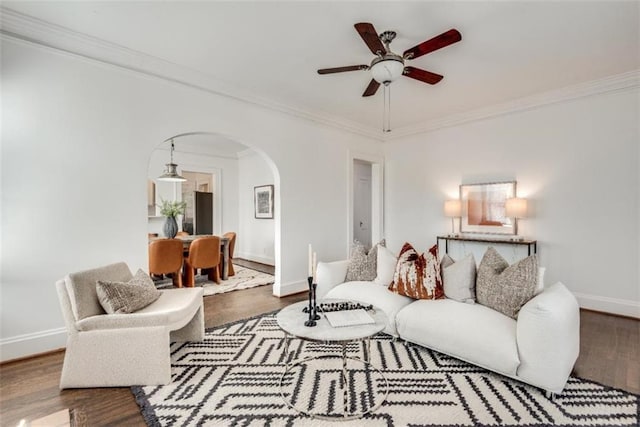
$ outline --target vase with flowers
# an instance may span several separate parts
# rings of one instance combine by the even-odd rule
[[[186,206],[186,202],[182,201],[168,201],[161,198],[160,211],[161,215],[166,217],[165,223],[163,229],[164,235],[168,238],[173,238],[177,235],[178,229],[178,225],[176,220],[176,216],[184,213]]]

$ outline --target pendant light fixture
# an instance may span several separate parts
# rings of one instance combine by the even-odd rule
[[[160,177],[156,178],[161,181],[174,182],[182,182],[187,181],[187,179],[178,174],[176,169],[178,165],[173,162],[174,143],[172,138],[171,140],[170,155],[170,164],[165,164],[166,168],[164,173]]]

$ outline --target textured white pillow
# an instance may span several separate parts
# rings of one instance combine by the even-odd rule
[[[456,301],[468,303],[475,303],[476,264],[473,254],[469,254],[460,260],[454,261],[449,255],[445,254],[442,259],[441,264],[441,269],[445,296]]]
[[[397,257],[387,248],[379,245],[377,255],[377,275],[373,282],[382,286],[389,286],[393,280],[397,261]]]

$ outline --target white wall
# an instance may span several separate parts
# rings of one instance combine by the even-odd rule
[[[266,153],[277,173],[274,184],[279,188],[276,201],[276,295],[305,289],[307,244],[313,243],[321,259],[337,259],[347,256],[347,230],[344,226],[347,207],[347,174],[349,150],[381,154],[380,145],[364,137],[233,99],[2,36],[2,67],[1,226],[2,230],[0,348],[2,360],[62,347],[66,339],[54,285],[55,280],[68,273],[123,260],[133,269],[147,268],[147,178],[150,155],[162,140],[184,132],[200,131],[220,134]]]
[[[264,185],[274,185],[274,176],[268,165],[260,155],[254,151],[242,153],[238,161],[239,169],[238,199],[239,205],[239,225],[234,256],[251,260],[275,266],[275,219],[280,213],[274,209],[274,219],[256,219],[254,209],[254,187]],[[279,192],[279,188],[275,188],[274,193]],[[232,231],[237,229],[228,229]]]
[[[519,234],[539,240],[540,264],[547,267],[546,283],[563,282],[576,294],[583,307],[640,317],[639,240],[639,113],[638,88],[587,97],[404,138],[385,145],[386,176],[385,189],[385,227],[388,246],[397,251],[406,240],[424,250],[435,242],[436,235],[450,232],[450,221],[442,214],[445,199],[457,197],[459,184],[488,182],[516,179],[518,196],[529,198],[533,217],[519,222]]]

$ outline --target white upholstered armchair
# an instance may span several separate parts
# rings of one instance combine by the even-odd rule
[[[162,290],[159,298],[147,307],[130,314],[106,314],[99,302],[96,287],[96,280],[127,282],[133,277],[126,263],[118,263],[103,267],[70,274],[55,283],[68,333],[65,357],[59,388],[99,387],[168,384],[171,380],[169,343],[175,341],[200,341],[204,339],[203,289],[199,288]]]

